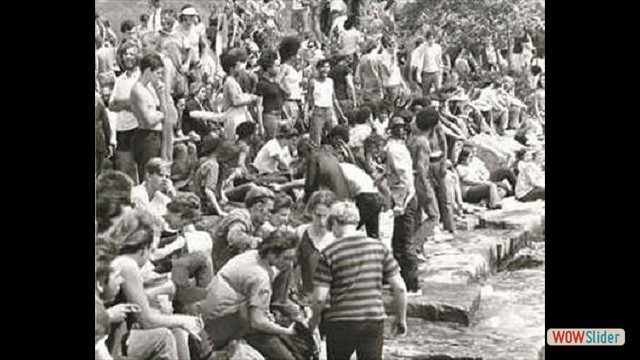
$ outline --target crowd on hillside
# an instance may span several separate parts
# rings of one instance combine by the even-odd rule
[[[292,0],[227,0],[205,15],[189,4],[176,9],[158,0],[151,0],[148,12],[132,15],[114,30],[105,15],[96,13],[95,130],[96,214],[96,359],[214,359],[221,350],[234,353],[237,359],[313,359],[326,352],[328,359],[381,358],[385,315],[382,292],[390,290],[394,298],[394,334],[406,334],[406,298],[419,293],[418,264],[425,261],[424,243],[455,234],[458,220],[480,209],[499,209],[506,196],[525,203],[545,199],[544,160],[545,86],[544,61],[526,28],[515,35],[511,49],[495,49],[492,38],[481,39],[482,51],[440,44],[447,37],[446,30],[427,24],[416,34],[400,34],[394,16],[398,5],[392,0]],[[487,166],[472,139],[479,136],[517,142],[522,146],[507,164]]]

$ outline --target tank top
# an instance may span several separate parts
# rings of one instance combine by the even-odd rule
[[[286,73],[282,80],[285,88],[290,92],[289,96],[286,100],[302,100],[302,89],[300,85],[302,81],[302,74],[298,71],[292,66],[288,64],[282,64],[282,71]]]
[[[333,81],[331,78],[327,78],[322,82],[318,81],[314,78],[313,87],[314,87],[313,92],[314,106],[317,107],[328,108],[332,107],[332,101],[334,88],[333,85]]]

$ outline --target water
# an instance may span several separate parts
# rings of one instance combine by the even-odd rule
[[[407,337],[394,339],[389,336],[385,341],[385,359],[434,359],[438,356],[448,356],[453,359],[465,358],[499,360],[538,359],[538,352],[545,343],[545,263],[536,267],[507,272],[500,272],[483,281],[482,286],[480,307],[472,324],[468,328],[457,324],[429,322],[419,319],[408,319],[410,333]],[[544,260],[545,248],[544,241],[532,244],[531,255]]]

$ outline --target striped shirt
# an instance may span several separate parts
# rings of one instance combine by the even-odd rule
[[[399,266],[387,248],[378,240],[365,237],[356,236],[343,238],[329,245],[322,251],[314,279],[316,286],[330,286],[330,308],[326,314],[326,320],[331,321],[350,321],[381,320],[386,317],[383,302],[383,279],[390,279],[399,272]]]

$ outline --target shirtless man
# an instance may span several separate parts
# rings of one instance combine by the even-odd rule
[[[140,78],[134,85],[131,91],[131,99],[132,111],[138,121],[138,128],[134,134],[132,147],[134,159],[137,163],[139,176],[144,179],[144,168],[149,159],[161,156],[162,144],[162,135],[164,114],[161,110],[163,96],[157,96],[164,93],[164,85],[161,80],[164,74],[163,62],[161,57],[156,53],[148,53],[140,60]]]
[[[423,164],[428,165],[424,169],[428,170],[427,178],[432,191],[435,192],[438,206],[434,206],[430,204],[432,208],[427,211],[434,213],[441,212],[444,229],[451,233],[455,233],[455,229],[453,221],[452,199],[450,198],[445,179],[446,173],[447,146],[445,133],[440,123],[440,116],[438,111],[434,107],[430,107],[418,113],[415,124],[418,131],[428,142],[428,160],[423,159]],[[434,224],[437,224],[440,216],[435,219]]]

